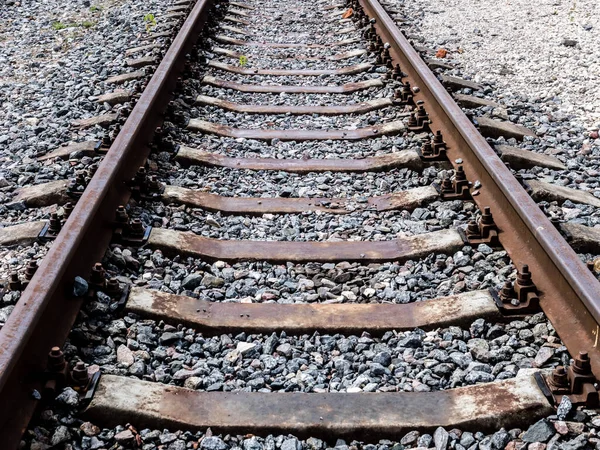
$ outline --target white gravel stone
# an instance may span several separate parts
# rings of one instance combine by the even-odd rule
[[[475,0],[420,0],[416,2],[400,2],[404,14],[411,20],[416,19],[419,36],[425,37],[427,43],[449,50],[452,57],[461,63],[466,71],[472,74],[475,81],[493,81],[503,93],[545,98],[557,97],[560,112],[576,115],[578,120],[589,126],[599,126],[600,118],[600,22],[597,12],[598,5],[595,0],[562,1],[558,0],[514,0],[507,2],[482,2]]]

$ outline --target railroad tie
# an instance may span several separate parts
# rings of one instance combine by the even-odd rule
[[[384,85],[380,78],[375,78],[367,80],[335,86],[324,86],[304,85],[300,86],[286,85],[267,85],[245,84],[229,81],[207,75],[202,79],[203,83],[217,87],[236,90],[241,92],[254,93],[284,93],[307,94],[325,94],[329,93],[333,94],[352,93],[357,91],[374,87],[380,87]]]
[[[532,375],[480,385],[435,392],[409,393],[294,393],[202,392],[114,375],[104,375],[100,380],[96,393],[85,413],[86,418],[102,423],[114,425],[127,421],[132,421],[142,427],[181,429],[211,429],[224,434],[245,434],[249,428],[255,433],[287,434],[292,429],[300,436],[338,437],[368,439],[393,438],[416,429],[434,429],[438,427],[459,428],[476,427],[484,431],[518,426],[524,417],[534,421],[554,412]]]
[[[260,140],[269,140],[278,139],[282,141],[336,140],[358,140],[371,138],[375,138],[386,135],[395,135],[403,132],[407,129],[402,121],[389,122],[384,124],[349,130],[339,129],[302,130],[282,129],[243,129],[197,119],[190,119],[187,126],[189,130],[212,134],[225,137],[253,139]]]
[[[168,254],[184,254],[213,261],[217,260],[234,262],[239,261],[299,262],[338,262],[342,261],[368,263],[391,261],[403,261],[425,257],[432,253],[452,254],[464,246],[464,240],[456,230],[443,230],[386,241],[345,241],[323,242],[281,241],[225,240],[201,237],[191,233],[153,227],[147,242],[148,246],[159,249]]]
[[[385,171],[397,168],[406,168],[417,171],[422,170],[425,165],[416,151],[406,150],[386,155],[357,159],[343,159],[335,158],[319,159],[315,158],[303,159],[251,158],[243,158],[226,156],[216,153],[207,152],[203,150],[181,145],[174,159],[185,164],[204,165],[237,169],[262,170],[273,170],[304,174],[312,172],[349,172]]]
[[[180,187],[167,185],[161,195],[162,200],[168,203],[173,202],[203,209],[209,211],[214,211],[229,214],[247,214],[251,215],[300,213],[310,211],[317,211],[325,213],[346,214],[361,210],[383,211],[400,210],[410,210],[439,198],[439,192],[432,186],[422,187],[400,192],[367,198],[367,202],[359,203],[350,199],[334,198],[265,198],[227,197]]]

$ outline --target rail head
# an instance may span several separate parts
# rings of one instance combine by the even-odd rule
[[[358,0],[366,13],[375,20],[375,26],[380,37],[391,46],[389,50],[395,64],[399,64],[403,72],[407,74],[413,88],[419,88],[414,94],[415,100],[422,100],[435,129],[444,130],[444,139],[448,145],[448,155],[453,165],[459,157],[470,180],[480,180],[482,186],[474,200],[481,209],[485,206],[491,206],[494,219],[500,230],[500,241],[518,267],[527,263],[532,271],[534,280],[541,293],[541,306],[572,353],[583,351],[589,352],[594,373],[600,373],[600,352],[597,348],[600,318],[600,284],[501,160],[436,77],[377,0]]]

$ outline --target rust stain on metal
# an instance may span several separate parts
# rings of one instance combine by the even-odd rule
[[[176,324],[183,323],[214,334],[233,332],[240,330],[252,333],[269,333],[279,330],[284,330],[288,333],[311,333],[315,331],[330,333],[361,333],[365,331],[380,334],[390,330],[409,330],[417,327],[427,329],[456,325],[469,324],[477,318],[483,317],[489,320],[500,319],[498,308],[488,291],[478,291],[409,304],[330,304],[222,303],[203,300],[135,287],[130,292],[126,309],[139,315]]]
[[[203,79],[203,83],[222,88],[236,90],[241,92],[254,93],[305,93],[307,94],[314,93],[318,94],[323,93],[335,93],[346,94],[373,87],[379,87],[383,86],[383,82],[381,78],[377,78],[356,82],[348,83],[337,86],[317,86],[303,85],[299,86],[285,85],[262,85],[244,84],[220,79],[207,75]]]
[[[242,129],[196,119],[191,119],[186,127],[191,130],[227,137],[252,139],[261,140],[267,140],[278,139],[284,141],[329,140],[357,140],[378,137],[384,135],[393,135],[401,133],[405,131],[405,127],[402,121],[396,121],[379,125],[350,130],[338,129],[312,130],[274,129]]]
[[[85,412],[87,418],[107,426],[128,421],[138,427],[198,430],[210,427],[215,433],[232,434],[246,433],[265,434],[292,433],[300,437],[313,436],[323,438],[339,437],[364,439],[369,438],[394,437],[413,430],[430,432],[438,427],[468,429],[474,428],[483,431],[522,426],[554,412],[532,376],[448,390],[419,393],[293,393],[201,392],[123,377],[104,375],[100,380],[98,392]]]
[[[233,73],[245,75],[289,76],[310,76],[333,75],[351,75],[361,73],[367,71],[374,66],[369,63],[364,63],[345,67],[338,69],[262,69],[248,68],[226,64],[213,60],[208,62],[208,66],[217,69]]]
[[[383,98],[357,103],[345,105],[317,106],[319,105],[260,105],[256,104],[250,105],[242,104],[203,95],[199,95],[196,99],[196,103],[209,106],[213,106],[240,113],[253,114],[283,114],[302,115],[311,114],[328,115],[361,114],[394,105],[392,99],[387,98]]]
[[[408,210],[434,200],[439,197],[437,190],[433,186],[416,188],[406,191],[368,198],[367,203],[359,203],[352,199],[336,198],[284,198],[278,197],[268,198],[229,197],[168,185],[162,194],[163,201],[181,203],[211,211],[217,211],[234,214],[253,214],[257,215],[269,213],[274,214],[299,213],[307,211],[319,211],[324,213],[341,214],[348,214],[354,211],[367,210],[385,211],[401,209]]]
[[[367,241],[305,242],[237,240],[221,240],[202,237],[188,232],[181,232],[165,229],[153,228],[148,241],[148,245],[162,250],[167,253],[187,254],[212,260],[235,261],[310,262],[338,262],[343,261],[368,263],[372,262],[399,261],[424,257],[432,253],[453,253],[461,248],[464,243],[459,233],[454,230],[444,230],[388,241]]]
[[[362,159],[287,159],[265,158],[242,158],[230,157],[193,148],[181,146],[176,156],[176,160],[189,164],[202,164],[211,166],[226,167],[238,169],[261,170],[274,170],[298,173],[322,172],[326,171],[339,172],[352,172],[381,171],[404,167],[414,170],[421,170],[424,165],[418,154],[414,151],[408,150],[382,156],[370,157]]]

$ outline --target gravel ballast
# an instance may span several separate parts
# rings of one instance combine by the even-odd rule
[[[122,279],[136,285],[176,294],[187,295],[211,301],[244,302],[310,303],[314,302],[335,303],[369,303],[373,302],[406,303],[430,299],[441,296],[490,287],[501,287],[505,280],[517,277],[515,269],[504,251],[494,251],[486,245],[482,245],[475,251],[468,246],[452,255],[430,255],[424,260],[365,265],[343,262],[337,263],[279,264],[242,262],[230,264],[220,261],[210,264],[199,259],[176,257],[172,259],[164,256],[160,251],[148,249],[133,250],[114,247],[107,255],[106,268],[117,273],[128,273],[130,277]]]
[[[589,127],[600,127],[600,93],[597,88],[600,81],[600,47],[599,22],[596,2],[591,0],[564,1],[544,0],[533,2],[522,0],[499,3],[483,3],[475,1],[451,0],[421,0],[417,2],[398,2],[398,7],[406,17],[416,25],[415,31],[425,42],[448,49],[451,54],[476,81],[494,82],[500,93],[508,97],[518,95],[553,103],[558,111],[573,117]]]
[[[99,292],[85,302],[63,349],[68,362],[84,361],[90,374],[99,372],[202,391],[261,392],[276,396],[283,392],[329,393],[388,392],[429,392],[498,381],[570,363],[568,351],[543,313],[492,323],[479,319],[465,325],[429,330],[388,331],[383,334],[251,334],[243,331],[213,336],[185,326],[152,320],[121,310],[116,301]],[[345,104],[393,95],[393,82],[352,95],[248,95],[199,84],[204,74],[242,83],[335,85],[381,77],[385,68],[348,76],[246,76],[203,67],[207,58],[238,66],[238,61],[195,48],[199,57],[188,60],[189,79],[183,82],[167,110],[160,138],[155,141],[148,166],[160,182],[230,197],[302,197],[349,198],[356,209],[370,197],[430,185],[448,173],[442,166],[416,171],[400,168],[378,173],[291,173],[180,165],[172,152],[178,143],[229,156],[291,158],[360,158],[416,149],[427,135],[409,132],[362,141],[288,142],[222,138],[184,129],[187,119],[194,118],[249,129],[353,129],[408,118],[404,107],[395,106],[361,115],[343,116],[244,115],[193,103],[198,93],[245,103],[301,105]],[[40,163],[34,159],[68,141],[97,140],[107,136],[103,128],[72,129],[71,121],[108,112],[128,112],[133,105],[98,105],[93,98],[115,87],[102,82],[106,77],[133,70],[126,68],[124,50],[138,45],[147,28],[142,16],[153,11],[158,18],[169,2],[156,0],[149,4],[131,0],[114,3],[56,5],[56,16],[38,10],[9,0],[10,19],[19,20],[22,12],[41,15],[34,21],[39,29],[49,23],[51,32],[35,36],[36,45],[51,45],[55,65],[43,54],[17,68],[10,53],[8,76],[22,77],[32,69],[39,70],[40,80],[21,80],[13,94],[14,83],[0,84],[0,92],[10,94],[0,119],[0,187],[0,211],[6,224],[47,217],[54,207],[36,210],[8,206],[15,187],[68,177],[100,160],[92,157]],[[222,303],[412,303],[479,289],[497,288],[516,277],[516,269],[505,251],[483,244],[404,263],[362,264],[348,262],[291,264],[209,262],[182,256],[167,256],[148,245],[132,249],[113,243],[102,261],[108,275],[125,284]],[[588,36],[573,44],[561,40],[552,58],[565,58],[573,68],[571,77],[559,77],[554,60],[534,59],[518,80],[502,82],[492,74],[504,72],[483,59],[466,60],[470,51],[478,56],[487,30],[473,21],[454,19],[454,4],[407,4],[399,0],[396,8],[411,19],[404,27],[416,35],[427,34],[433,38],[419,40],[433,47],[446,46],[462,65],[451,73],[486,83],[482,95],[499,101],[502,107],[469,112],[517,122],[534,129],[537,134],[521,143],[501,138],[490,143],[518,145],[536,151],[555,154],[570,170],[531,169],[519,172],[523,179],[537,178],[590,191],[600,198],[599,164],[584,157],[599,154],[598,119],[586,106],[575,106],[587,90],[576,89],[556,90],[565,83],[598,82],[580,68],[585,64],[564,53],[588,49]],[[390,440],[359,441],[300,439],[294,436],[219,435],[209,430],[139,430],[127,423],[104,429],[83,420],[77,408],[82,406],[78,392],[65,387],[27,430],[21,448],[40,450],[90,450],[140,448],[144,450],[406,450],[576,450],[599,447],[600,416],[564,405],[564,411],[522,429],[500,430],[485,434],[476,430],[436,429],[429,434],[413,431]],[[472,202],[437,200],[406,212],[353,211],[345,216],[325,212],[259,216],[227,215],[171,203],[131,200],[127,211],[148,225],[184,231],[211,238],[280,241],[390,240],[439,230],[460,228],[480,214]],[[361,35],[358,29],[340,36],[331,33],[354,24],[320,23],[314,2],[279,0],[264,2],[245,0],[273,17],[271,22],[258,17],[252,38],[221,29],[225,35],[268,42],[319,42],[331,47],[311,51],[249,49],[247,68],[292,69],[337,68],[372,60],[372,54],[341,61],[301,59],[302,54],[320,57],[360,47],[365,43],[333,48],[337,40]],[[597,208],[546,201],[540,205],[558,221],[574,220],[592,227],[600,224]],[[44,255],[47,246],[37,245],[0,252],[0,271],[8,272]],[[54,29],[52,20],[71,20],[97,16],[95,25]],[[555,77],[556,86],[544,93],[546,78],[536,86],[528,80],[545,64],[552,66],[543,77]],[[9,292],[0,302],[0,326],[19,296]],[[491,13],[491,6],[472,6],[490,18],[513,7],[507,4]],[[446,14],[458,23],[440,30],[437,21]],[[454,36],[457,28],[464,29],[465,44]],[[504,51],[503,68],[516,57]],[[599,96],[595,92],[587,104],[597,105]],[[572,6],[569,15],[579,15],[579,6]],[[125,86],[134,89],[143,82],[133,82]],[[254,26],[228,25],[249,30]],[[241,48],[212,43],[237,51]]]

